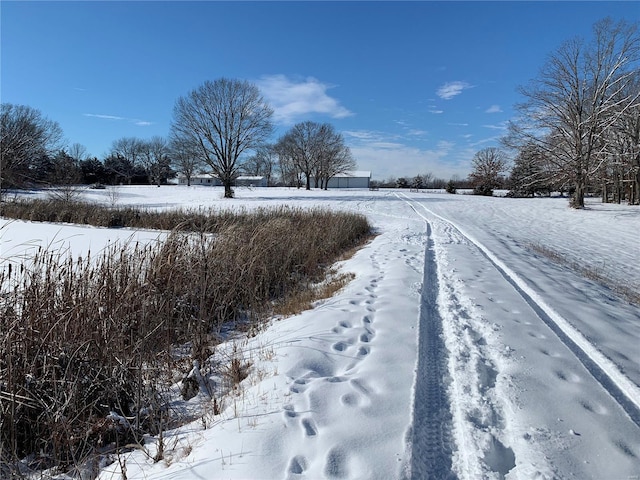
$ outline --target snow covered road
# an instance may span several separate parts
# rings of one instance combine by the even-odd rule
[[[640,309],[568,267],[539,254],[531,245],[542,245],[588,268],[598,268],[617,281],[640,286],[639,208],[591,203],[586,211],[569,210],[565,199],[498,199],[436,193],[347,191],[307,192],[285,189],[238,190],[232,204],[210,188],[140,188],[122,189],[121,203],[135,205],[255,208],[273,205],[323,206],[360,212],[368,216],[378,235],[339,268],[357,275],[339,294],[303,314],[275,321],[257,336],[236,343],[253,367],[242,391],[225,398],[223,413],[207,421],[197,421],[166,434],[166,461],[153,463],[154,444],[126,455],[127,479],[391,479],[631,479],[640,477],[640,429],[638,422],[640,371]],[[2,221],[0,249],[18,256],[21,246],[64,244],[74,252],[89,244],[94,251],[118,234],[125,239],[131,232]],[[122,478],[118,461],[103,470],[99,479]],[[207,403],[206,396],[189,401]]]

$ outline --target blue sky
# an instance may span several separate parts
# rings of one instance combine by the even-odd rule
[[[104,158],[114,140],[128,135],[143,138],[168,134],[175,100],[206,81],[224,77],[248,80],[257,84],[274,109],[275,139],[295,123],[308,120],[332,123],[344,136],[361,170],[372,170],[374,179],[432,173],[441,178],[466,177],[474,152],[496,144],[520,97],[516,89],[536,76],[549,54],[574,35],[589,38],[592,24],[603,17],[640,21],[639,2],[135,2],[0,2],[0,7],[1,29],[1,102],[29,105],[60,124],[69,143],[82,143],[94,157]]]

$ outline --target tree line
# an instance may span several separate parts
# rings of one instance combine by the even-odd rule
[[[101,161],[87,155],[85,147],[77,143],[68,147],[64,145],[62,130],[57,122],[48,119],[39,111],[28,106],[5,103],[1,105],[0,156],[0,188],[20,187],[45,184],[62,185],[83,183],[114,184],[146,183],[160,185],[179,174],[184,176],[189,186],[193,177],[200,173],[212,173],[223,183],[226,197],[232,197],[234,181],[242,174],[266,176],[268,182],[310,188],[327,188],[329,180],[336,175],[353,169],[357,166],[341,134],[330,124],[307,121],[298,123],[273,143],[268,142],[273,130],[271,119],[273,111],[261,95],[256,86],[246,81],[222,78],[214,81],[207,81],[175,102],[169,136],[146,139],[124,137],[113,141],[109,154]]]
[[[637,24],[606,18],[594,24],[592,39],[572,38],[551,53],[535,79],[519,89],[524,101],[516,105],[517,116],[508,123],[508,132],[501,140],[502,149],[491,147],[477,152],[472,161],[473,170],[469,177],[476,193],[490,195],[494,188],[509,188],[512,196],[533,196],[557,191],[571,193],[571,207],[583,209],[585,196],[590,193],[600,193],[604,201],[625,201],[634,205],[640,205],[640,40]],[[508,159],[510,153],[513,159],[509,176]]]

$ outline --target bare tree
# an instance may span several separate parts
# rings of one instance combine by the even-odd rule
[[[167,141],[163,137],[155,136],[149,140],[140,142],[141,161],[147,173],[150,183],[154,183],[159,187],[163,179],[166,178],[170,163],[169,156],[169,149]]]
[[[120,164],[127,167],[115,172],[117,175],[125,178],[128,184],[130,184],[134,175],[135,170],[140,164],[143,154],[143,142],[141,139],[134,137],[123,137],[113,142],[111,149],[111,157],[117,158],[119,157],[127,161]]]
[[[609,17],[596,23],[593,28],[594,36],[590,44],[578,38],[568,41],[552,54],[536,79],[529,85],[520,89],[527,102],[517,106],[521,114],[521,119],[510,123],[510,134],[507,141],[510,146],[535,143],[543,150],[551,168],[549,173],[568,176],[574,184],[574,192],[571,205],[576,208],[584,208],[584,198],[590,179],[602,169],[606,162],[608,144],[606,136],[609,128],[617,122],[618,118],[638,102],[640,91],[632,91],[625,88],[634,78],[640,53],[640,41],[637,24],[629,24],[623,20],[615,24]]]
[[[477,152],[472,159],[473,172],[469,175],[469,179],[473,186],[475,194],[491,196],[494,189],[500,186],[503,182],[502,174],[506,172],[507,168],[507,160],[503,151],[494,147],[488,147]]]
[[[79,162],[64,150],[60,150],[52,159],[53,168],[48,177],[48,182],[56,188],[49,191],[49,195],[53,198],[67,202],[71,202],[77,200],[81,193],[82,189],[79,184],[82,177]]]
[[[294,153],[292,148],[290,148],[288,137],[281,137],[274,146],[274,150],[278,158],[278,164],[280,175],[280,180],[284,185],[293,186],[300,189],[302,185],[302,172],[298,169],[293,157]]]
[[[433,186],[434,181],[434,177],[433,173],[429,172],[424,174],[420,175],[422,183],[424,188],[438,188]]]
[[[170,156],[172,164],[176,171],[184,176],[187,182],[187,186],[191,186],[191,180],[193,176],[204,164],[198,154],[197,145],[189,143],[189,140],[184,138],[172,138],[170,142]]]
[[[329,124],[320,124],[316,122],[306,121],[294,125],[277,143],[276,149],[281,160],[289,161],[299,175],[304,175],[306,189],[310,191],[312,179],[316,188],[327,188],[328,180],[338,174],[353,169],[355,164],[349,149],[344,143],[343,137]]]
[[[247,159],[243,164],[243,170],[247,175],[264,176],[267,181],[267,185],[271,185],[273,175],[277,162],[278,156],[274,145],[264,145],[257,149],[255,154]]]
[[[617,121],[612,127],[612,152],[611,156],[614,170],[619,172],[619,189],[618,200],[624,193],[624,189],[622,184],[626,181],[629,186],[628,191],[628,204],[640,205],[640,101],[635,101],[617,117]],[[633,96],[634,93],[640,92],[640,69],[636,69],[634,78],[621,93],[621,97]]]
[[[58,123],[45,118],[40,111],[28,106],[3,103],[0,109],[0,191],[6,186],[18,186],[29,180],[31,162],[39,158],[53,153],[61,148],[63,133]]]
[[[334,129],[332,125],[325,123],[320,126],[316,143],[316,148],[318,157],[316,178],[316,182],[320,181],[320,187],[326,190],[330,179],[339,174],[355,169],[356,164],[351,154],[349,147],[345,145],[343,136]]]
[[[544,168],[545,162],[544,154],[538,146],[534,144],[527,144],[518,153],[514,160],[509,179],[510,195],[514,197],[533,197],[537,194],[544,193],[551,194],[551,184],[547,182]]]
[[[305,176],[305,186],[306,190],[311,190],[311,180],[315,173],[319,167],[319,140],[321,125],[315,122],[307,121],[294,125],[278,142],[278,150],[282,153],[285,158],[289,158],[292,162],[296,170]]]
[[[90,157],[85,146],[79,143],[73,143],[68,149],[67,154],[76,161],[77,164],[86,160]]]
[[[212,82],[207,81],[184,97],[179,98],[174,106],[172,129],[173,136],[197,146],[199,154],[224,185],[226,198],[233,197],[232,185],[240,170],[239,157],[247,151],[258,148],[272,132],[271,116],[273,112],[261,95],[257,87],[247,81],[233,80],[222,78]]]

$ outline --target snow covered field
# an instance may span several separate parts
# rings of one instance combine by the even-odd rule
[[[395,191],[300,191],[293,189],[236,189],[236,200],[224,200],[218,188],[177,187],[121,187],[118,204],[159,208],[251,208],[270,205],[321,206],[360,212],[367,216],[380,235],[339,267],[357,275],[353,281],[334,297],[297,316],[272,322],[264,332],[240,344],[252,367],[242,391],[225,399],[225,410],[205,427],[200,420],[169,433],[164,461],[155,463],[141,450],[126,455],[127,479],[244,479],[311,478],[388,479],[393,478],[640,479],[640,309],[619,298],[611,291],[538,253],[540,245],[557,253],[569,264],[579,264],[633,290],[640,285],[640,208],[591,202],[585,211],[570,210],[565,199],[512,199]],[[89,249],[94,253],[115,240],[155,241],[159,233],[45,224],[0,220],[0,262],[5,263],[29,255],[37,245],[68,249],[76,256]],[[102,470],[99,479],[122,479],[118,462]],[[108,191],[86,190],[85,198],[108,203]],[[202,395],[189,403],[206,402]]]

